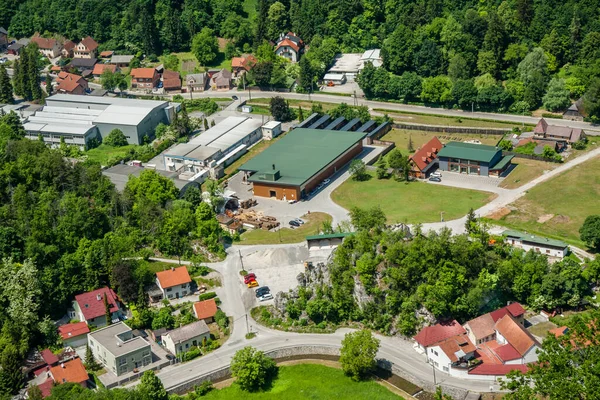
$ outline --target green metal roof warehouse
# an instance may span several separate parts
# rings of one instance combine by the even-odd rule
[[[255,184],[255,194],[260,195],[256,189],[257,184],[298,187],[302,191],[310,191],[318,182],[312,182],[317,178],[321,181],[321,175],[332,169],[332,173],[362,151],[362,141],[366,133],[298,128],[293,130],[265,150],[243,165],[238,169],[253,173],[247,180]],[[300,192],[297,197],[301,197]],[[279,198],[278,193],[275,197]]]

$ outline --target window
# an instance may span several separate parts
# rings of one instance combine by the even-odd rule
[[[166,290],[167,292],[171,292],[172,290],[172,288],[167,288]]]
[[[449,372],[449,368],[446,366],[444,366],[443,369],[445,372]]]
[[[127,360],[124,358],[119,360],[119,365],[122,366],[127,364]]]
[[[546,251],[546,254],[550,254],[550,250],[548,248]]]
[[[187,343],[185,347],[187,348],[185,349],[189,349],[189,343]]]
[[[142,357],[146,357],[150,356],[150,351],[144,351],[142,355],[144,356]]]

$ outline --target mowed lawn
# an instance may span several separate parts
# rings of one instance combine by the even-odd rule
[[[331,196],[336,203],[349,210],[353,207],[368,208],[380,206],[390,223],[416,223],[439,222],[443,211],[444,221],[460,218],[467,214],[470,208],[477,209],[493,199],[495,195],[487,192],[465,189],[461,189],[421,182],[398,182],[393,179],[378,180],[371,172],[371,180],[359,182],[349,179],[336,189]]]
[[[324,221],[332,221],[332,217],[328,214],[319,212],[312,212],[311,214],[301,217],[306,223],[297,228],[291,229],[289,226],[289,221],[280,221],[282,228],[278,231],[270,231],[259,229],[248,231],[242,234],[239,244],[246,245],[272,244],[287,243],[298,243],[304,241],[306,236],[318,234]]]
[[[516,165],[510,173],[504,179],[499,186],[503,188],[510,189],[517,188],[525,184],[542,175],[545,171],[549,171],[559,166],[561,164],[544,161],[521,158],[513,158],[512,163]]]
[[[514,123],[481,119],[475,119],[452,117],[430,114],[423,114],[402,112],[386,109],[376,108],[373,110],[382,113],[386,113],[398,123],[408,123],[449,126],[464,127],[502,128],[511,130],[514,127],[521,127],[521,125]],[[532,127],[535,125],[526,125]]]
[[[600,206],[600,156],[592,160],[577,166],[549,180],[534,187],[524,196],[511,205],[516,210],[494,222],[517,229],[568,241],[575,245],[585,246],[579,238],[579,230],[588,215],[597,214]]]
[[[374,381],[356,382],[345,376],[341,370],[316,364],[299,364],[291,366],[281,366],[277,377],[272,384],[272,387],[265,391],[250,393],[241,390],[238,385],[234,384],[226,388],[212,391],[202,398],[208,400],[268,399],[303,400],[307,399],[316,400],[328,400],[332,399],[343,400],[357,399],[402,400],[403,398],[394,394],[383,386]]]

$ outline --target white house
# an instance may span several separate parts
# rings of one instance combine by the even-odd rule
[[[281,122],[277,121],[269,121],[261,127],[263,136],[264,139],[269,140],[270,140],[280,135],[282,131],[282,126]]]
[[[85,322],[89,325],[99,327],[103,326],[107,324],[106,317],[106,307],[104,301],[105,296],[110,312],[112,322],[118,322],[122,314],[120,300],[114,291],[108,287],[104,287],[96,290],[75,296],[75,300],[72,304],[72,310],[68,313],[70,318]]]
[[[161,340],[163,344],[172,354],[177,355],[188,351],[195,346],[201,346],[204,340],[208,340],[210,337],[210,332],[205,320],[200,320],[195,322],[170,331],[161,336]]]
[[[170,299],[183,297],[191,293],[191,279],[185,266],[174,268],[168,270],[157,272],[156,284],[163,293],[163,298]]]
[[[544,254],[550,257],[561,259],[565,257],[568,254],[569,250],[568,244],[562,241],[533,235],[513,230],[507,230],[502,233],[506,237],[505,242],[516,248],[520,248],[526,251],[532,250],[536,252]]]
[[[275,49],[275,53],[279,56],[286,58],[295,63],[299,61],[300,57],[304,50],[304,45],[303,41],[292,32],[289,32],[285,35],[281,34]]]
[[[497,356],[502,360],[504,364],[525,364],[537,361],[540,345],[537,341],[525,328],[509,315],[506,315],[497,322],[495,327],[497,344],[502,345],[494,350]]]

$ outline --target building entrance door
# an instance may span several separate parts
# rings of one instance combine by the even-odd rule
[[[276,191],[272,190],[269,190],[269,196],[272,197],[276,197]]]

